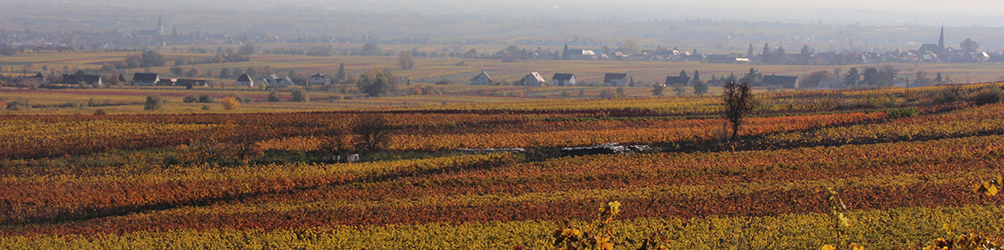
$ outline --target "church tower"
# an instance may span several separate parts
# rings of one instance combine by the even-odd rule
[[[942,24],[938,45],[941,50],[944,51],[945,47],[944,42],[944,27]]]
[[[159,36],[163,36],[163,27],[162,18],[162,14],[159,14],[158,21],[158,34]]]

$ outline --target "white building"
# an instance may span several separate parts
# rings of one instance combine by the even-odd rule
[[[522,81],[523,86],[544,86],[546,82],[540,75],[538,72],[531,72],[531,73],[525,76]]]
[[[255,86],[254,83],[254,82],[249,75],[245,73],[238,77],[237,82],[237,86],[246,86],[251,87]]]
[[[555,86],[575,86],[576,82],[575,77],[573,74],[567,73],[555,73],[553,77],[552,78],[552,85]]]

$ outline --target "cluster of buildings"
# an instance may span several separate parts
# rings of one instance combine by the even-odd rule
[[[537,72],[530,72],[519,81],[520,86],[536,87],[537,86],[556,86],[560,87],[569,86],[576,86],[576,79],[573,73],[555,73],[551,78],[551,84],[547,84],[547,81]],[[801,79],[797,76],[771,75],[762,76],[759,86],[773,86],[781,88],[792,89],[801,88]],[[627,86],[630,84],[631,78],[625,73],[605,73],[601,86],[612,87]],[[659,84],[663,86],[674,86],[678,84],[688,87],[692,87],[695,82],[691,77],[682,74],[678,76],[667,76],[664,82]],[[491,77],[485,71],[481,71],[478,75],[470,79],[470,85],[481,85],[486,86],[494,83]],[[720,86],[724,85],[726,80],[723,78],[704,81],[709,86]]]
[[[743,63],[793,65],[836,65],[882,63],[999,63],[1004,62],[1004,53],[996,52],[978,51],[974,48],[967,48],[961,47],[957,49],[945,46],[944,27],[942,27],[938,44],[923,44],[920,48],[908,50],[900,49],[883,52],[853,51],[833,52],[816,52],[807,47],[800,50],[796,48],[789,48],[793,53],[779,52],[775,49],[766,55],[760,51],[755,51],[751,48],[747,54],[706,54],[695,51],[683,51],[676,48],[658,48],[654,50],[644,50],[638,54],[629,55],[609,49],[592,50],[588,49],[570,49],[563,59],[568,60],[608,60],[662,61],[685,62],[689,61],[709,63]]]

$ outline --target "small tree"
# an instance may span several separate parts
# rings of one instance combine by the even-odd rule
[[[146,97],[146,101],[144,107],[145,110],[158,110],[163,109],[164,99],[159,95],[155,94],[151,94]]]
[[[663,91],[665,90],[665,86],[660,84],[655,84],[653,88],[652,92],[654,96],[663,96]]]
[[[310,102],[309,95],[304,89],[299,88],[294,90],[291,93],[291,101],[298,102]]]
[[[603,99],[609,99],[614,98],[616,97],[616,93],[608,88],[605,88],[600,92],[599,97]]]
[[[399,66],[400,66],[402,70],[408,70],[413,68],[415,62],[413,57],[410,53],[403,51],[401,51],[399,55]]]
[[[674,84],[673,89],[673,90],[677,96],[682,96],[686,94],[686,90],[684,85],[682,84]]]
[[[730,140],[734,141],[738,139],[738,134],[740,127],[744,121],[745,116],[752,112],[755,108],[755,104],[747,81],[742,84],[737,84],[732,81],[728,81],[723,87],[723,100],[726,107],[726,116],[732,128],[732,134]]]
[[[185,103],[193,103],[197,102],[199,98],[198,96],[193,94],[194,95],[189,95],[184,98],[183,101]]]
[[[272,93],[271,91],[267,97],[267,101],[270,102],[279,102],[281,101],[278,91],[273,90]]]
[[[371,97],[376,97],[388,94],[396,88],[396,79],[390,72],[374,69],[360,76],[357,83],[357,89]]]
[[[174,75],[179,76],[180,76],[184,73],[184,69],[180,67],[173,67],[168,70]]]
[[[215,101],[215,99],[209,94],[203,94],[198,97],[198,102],[201,103],[214,103]]]
[[[707,93],[708,91],[708,86],[705,82],[701,81],[697,81],[693,83],[694,92],[692,92],[696,95],[701,96]]]
[[[222,104],[225,110],[234,110],[240,107],[240,103],[236,98],[232,97],[227,97],[223,99]]]

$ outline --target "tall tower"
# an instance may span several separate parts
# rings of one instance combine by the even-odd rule
[[[158,21],[158,35],[162,36],[163,34],[163,27],[162,18],[162,14],[159,14]]]
[[[938,45],[941,50],[944,51],[945,47],[944,42],[944,27],[942,24]]]

